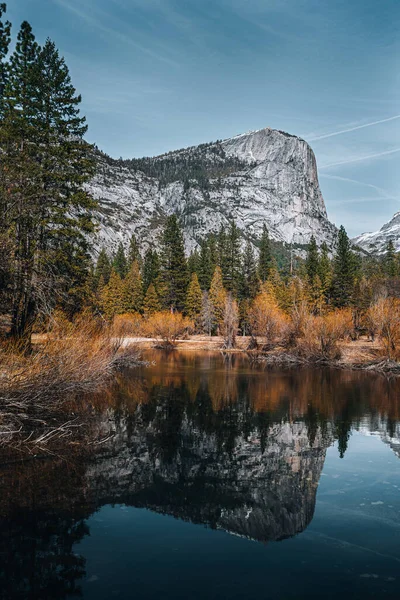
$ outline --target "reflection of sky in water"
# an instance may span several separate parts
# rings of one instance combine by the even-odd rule
[[[328,449],[322,475],[319,484],[314,518],[306,531],[293,538],[266,545],[141,509],[119,506],[106,506],[89,519],[90,534],[75,549],[87,558],[87,576],[83,588],[85,598],[100,600],[112,598],[169,598],[173,599],[204,598],[268,598],[282,600],[308,598],[376,598],[399,599],[400,565],[400,462],[389,446],[376,437],[353,432],[344,459],[340,459],[336,445]]]

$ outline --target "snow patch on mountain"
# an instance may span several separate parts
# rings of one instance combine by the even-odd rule
[[[400,212],[397,212],[388,223],[384,224],[379,231],[369,233],[365,233],[357,237],[352,240],[354,244],[359,246],[364,250],[368,252],[380,254],[385,252],[389,241],[393,242],[396,251],[400,251]]]

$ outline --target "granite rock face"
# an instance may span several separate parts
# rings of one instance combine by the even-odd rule
[[[126,161],[116,161],[99,153],[98,159],[99,171],[87,189],[99,202],[98,214],[100,229],[97,245],[114,249],[120,240],[126,243],[133,231],[143,245],[153,244],[160,233],[166,216],[173,213],[177,214],[183,227],[187,251],[195,248],[202,237],[235,219],[244,239],[253,241],[260,236],[263,224],[267,225],[272,238],[286,243],[307,244],[313,234],[319,244],[325,241],[331,246],[336,236],[336,228],[328,219],[324,201],[319,187],[316,162],[313,151],[303,139],[279,131],[267,128],[225,140],[173,152],[150,159]],[[166,181],[162,179],[163,168],[171,170],[171,164],[176,171]]]

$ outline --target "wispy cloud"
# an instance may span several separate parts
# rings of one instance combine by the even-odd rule
[[[309,141],[315,141],[325,139],[336,136],[344,134],[350,132],[362,129],[380,124],[400,119],[400,115],[396,115],[391,117],[390,117],[376,121],[363,124],[359,125],[322,135],[309,138]]]
[[[342,176],[326,174],[322,173],[319,177],[332,180],[347,182],[345,183],[353,183],[361,186],[370,188],[382,195],[385,199],[392,200],[398,200],[398,198],[390,194],[385,190],[373,184],[351,178],[343,177]]]
[[[122,42],[130,45],[140,51],[157,60],[175,67],[180,67],[180,64],[176,61],[162,54],[160,54],[149,48],[135,41],[129,36],[108,26],[104,25],[101,21],[88,12],[86,12],[74,5],[68,0],[55,0],[56,3],[64,9],[74,14],[91,26],[96,28],[109,36],[111,35]]]
[[[337,166],[349,164],[356,162],[373,159],[394,154],[400,152],[400,148],[396,148],[394,149],[378,153],[362,156],[350,158],[343,161],[340,161],[321,166],[319,170]]]

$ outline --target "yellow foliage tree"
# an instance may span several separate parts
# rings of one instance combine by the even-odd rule
[[[279,307],[276,299],[272,293],[268,292],[264,286],[264,290],[256,296],[249,310],[249,322],[252,334],[255,337],[259,336],[265,338],[267,344],[274,343],[278,335],[282,332],[287,320],[285,314]]]

